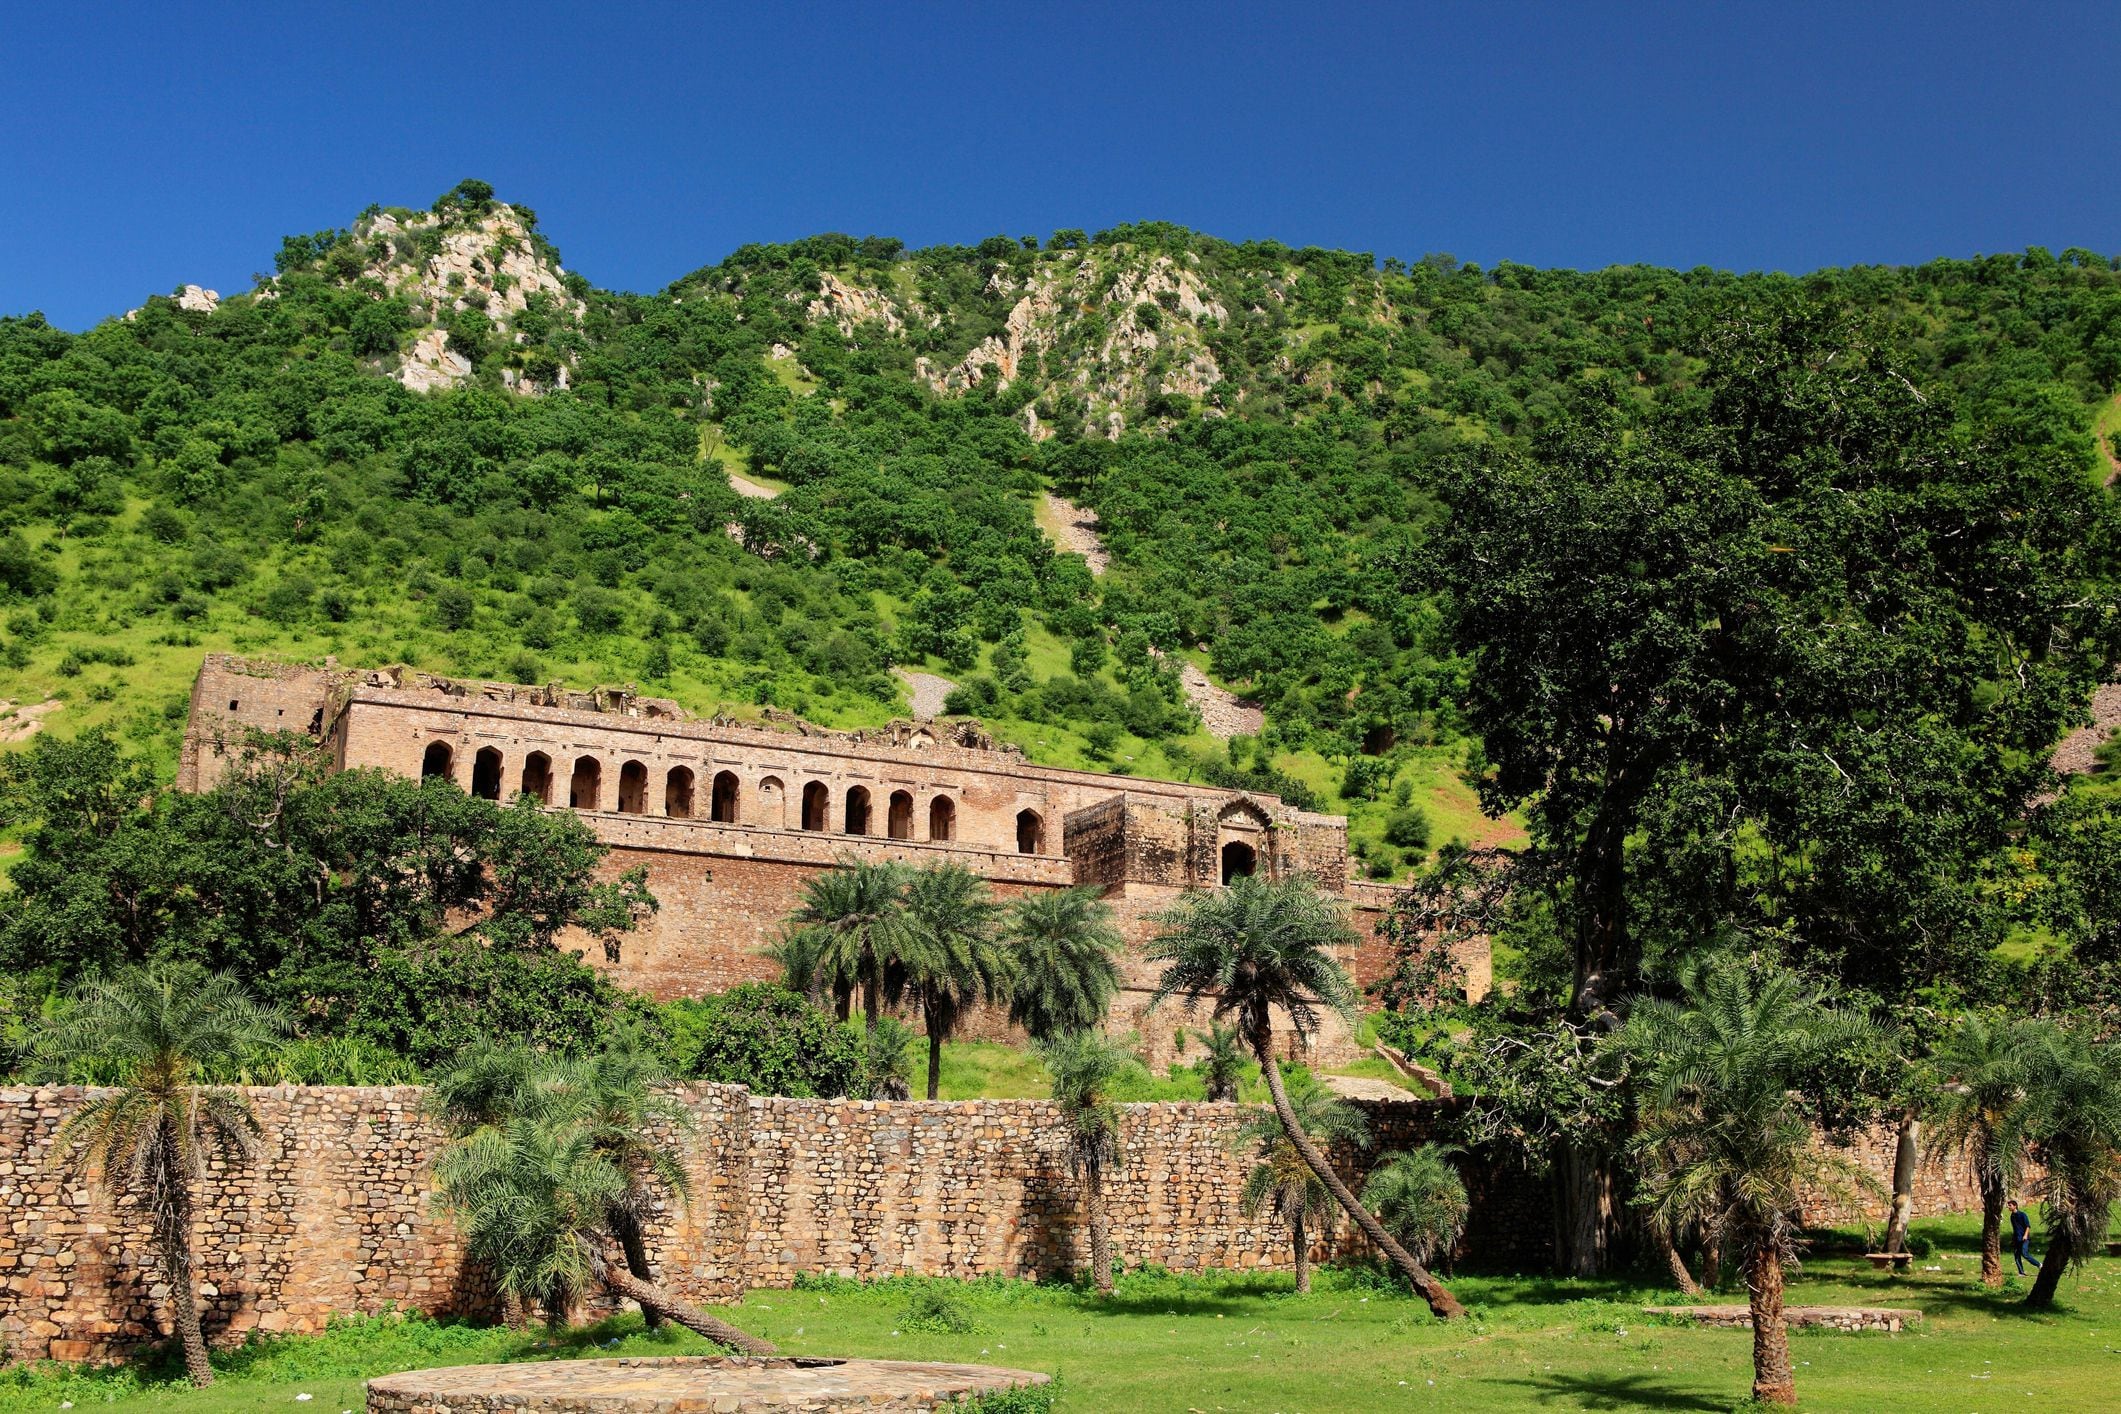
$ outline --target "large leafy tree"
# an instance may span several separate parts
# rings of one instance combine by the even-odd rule
[[[1697,1223],[1744,1263],[1753,1331],[1754,1400],[1794,1405],[1796,1396],[1783,1307],[1785,1267],[1796,1255],[1798,1209],[1806,1193],[1856,1186],[1864,1177],[1847,1162],[1817,1143],[1816,1112],[1801,1099],[1807,1080],[1838,1055],[1869,1038],[1872,1025],[1865,1017],[1838,1015],[1788,973],[1758,976],[1736,965],[1688,970],[1681,999],[1639,998],[1622,1035],[1638,1088],[1640,1121],[1633,1147],[1640,1164],[1641,1201],[1669,1231]]]
[[[1645,422],[1594,406],[1546,436],[1531,456],[1507,448],[1457,466],[1446,482],[1453,513],[1433,547],[1448,597],[1447,633],[1473,666],[1464,707],[1486,750],[1483,798],[1492,809],[1523,808],[1573,946],[1572,1006],[1585,1015],[1613,1006],[1635,983],[1645,946],[1674,952],[1747,905],[1793,923],[1798,951],[1853,978],[1886,988],[1955,971],[1986,943],[1963,882],[2014,826],[2044,782],[2043,751],[2081,707],[2104,654],[2103,596],[2088,589],[2104,570],[2110,523],[2083,450],[2042,427],[1962,418],[1943,394],[1916,388],[1901,357],[1857,323],[1816,305],[1736,313],[1708,342],[1705,396]]]
[[[974,1005],[998,1003],[1008,995],[1008,960],[998,936],[1000,914],[984,880],[961,865],[946,864],[918,869],[906,876],[902,904],[891,926],[891,952],[905,992],[920,1010],[928,1043],[926,1098],[938,1099],[943,1044]]]
[[[1296,1148],[1278,1114],[1270,1109],[1249,1119],[1229,1136],[1232,1149],[1255,1158],[1240,1191],[1240,1209],[1249,1217],[1269,1212],[1288,1228],[1292,1245],[1296,1292],[1303,1295],[1311,1290],[1311,1249],[1315,1239],[1330,1238],[1338,1210],[1333,1196]],[[1290,1104],[1304,1133],[1317,1143],[1357,1150],[1369,1142],[1369,1126],[1362,1113],[1307,1075],[1289,1087]]]
[[[167,1289],[171,1318],[193,1386],[214,1382],[198,1311],[192,1232],[199,1187],[213,1162],[233,1166],[252,1156],[257,1146],[258,1123],[243,1092],[211,1082],[231,1075],[283,1029],[279,1017],[256,1002],[235,978],[172,963],[129,968],[80,986],[39,1040],[39,1060],[60,1078],[93,1079],[110,1087],[90,1095],[60,1129],[55,1148],[67,1169],[137,1203],[149,1220],[159,1278]]]
[[[1160,929],[1146,955],[1164,966],[1151,998],[1151,1008],[1174,999],[1190,1015],[1206,1001],[1216,1019],[1232,1019],[1257,1060],[1288,1141],[1324,1187],[1440,1317],[1463,1315],[1463,1307],[1363,1206],[1315,1141],[1306,1133],[1292,1104],[1275,1053],[1274,1016],[1281,1013],[1299,1045],[1315,1034],[1324,1013],[1333,1013],[1352,1029],[1356,1021],[1354,984],[1334,954],[1354,947],[1354,934],[1332,904],[1310,880],[1242,877],[1223,888],[1192,892],[1156,919]]]

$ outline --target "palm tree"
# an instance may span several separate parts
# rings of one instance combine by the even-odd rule
[[[1120,1113],[1110,1094],[1117,1078],[1137,1064],[1132,1054],[1097,1031],[1087,1030],[1050,1038],[1036,1047],[1052,1076],[1052,1096],[1066,1128],[1068,1164],[1083,1184],[1085,1219],[1089,1231],[1093,1280],[1099,1295],[1109,1295],[1113,1288],[1111,1242],[1104,1193],[1104,1177],[1122,1161],[1119,1143]]]
[[[1622,1038],[1640,1085],[1640,1122],[1636,1137],[1645,1206],[1672,1229],[1697,1220],[1717,1239],[1730,1238],[1745,1265],[1754,1338],[1754,1399],[1764,1403],[1795,1403],[1794,1379],[1783,1312],[1784,1264],[1795,1257],[1798,1207],[1806,1191],[1876,1185],[1873,1178],[1813,1143],[1815,1129],[1796,1090],[1807,1072],[1832,1052],[1876,1035],[1868,1019],[1837,1015],[1786,973],[1756,978],[1740,967],[1692,970],[1685,979],[1683,1000],[1637,998]]]
[[[844,856],[836,868],[814,876],[803,884],[801,902],[789,916],[782,937],[765,951],[783,966],[787,986],[820,1000],[830,995],[844,1021],[853,995],[860,994],[866,1028],[873,1030],[884,1007],[897,1001],[901,981],[887,939],[903,903],[903,868],[890,863],[872,863]]]
[[[863,1045],[862,1082],[869,1099],[899,1101],[910,1099],[911,1089],[913,1033],[893,1016],[882,1016],[873,1029],[865,1033]]]
[[[448,1146],[437,1159],[438,1201],[455,1219],[471,1255],[491,1268],[502,1291],[520,1303],[541,1302],[555,1325],[588,1288],[598,1286],[720,1344],[754,1355],[774,1355],[775,1347],[709,1315],[658,1284],[634,1275],[612,1229],[612,1215],[624,1207],[631,1180],[601,1143],[593,1126],[576,1117],[556,1113],[520,1116],[481,1130]],[[678,1198],[688,1197],[679,1169]]]
[[[1174,997],[1190,1015],[1203,999],[1211,999],[1214,1018],[1233,1018],[1260,1066],[1275,1109],[1297,1151],[1345,1211],[1442,1318],[1464,1314],[1457,1300],[1365,1209],[1296,1119],[1274,1052],[1273,1014],[1280,1009],[1300,1042],[1316,1032],[1322,1010],[1338,1014],[1351,1029],[1356,1024],[1354,984],[1333,954],[1357,941],[1341,916],[1309,880],[1239,877],[1223,888],[1193,892],[1156,919],[1163,929],[1147,951],[1150,959],[1166,964],[1150,1002],[1151,1009]]]
[[[1981,1280],[1994,1288],[2002,1284],[2001,1239],[2003,1212],[2008,1193],[2017,1186],[2028,1156],[2024,1126],[2031,1062],[2045,1034],[2042,1023],[2019,1019],[1996,1019],[1970,1014],[1960,1017],[1942,1041],[1932,1062],[1943,1084],[1932,1105],[1929,1149],[1933,1157],[1967,1157],[1982,1200]]]
[[[2049,1025],[2035,1049],[2030,1097],[2021,1123],[2028,1140],[2031,1156],[2044,1172],[2033,1188],[2041,1198],[2048,1239],[2039,1274],[2024,1304],[2035,1309],[2051,1307],[2060,1278],[2071,1263],[2091,1254],[2107,1234],[2111,1205],[2121,1197],[2121,1046],[2096,1044],[2078,1031]]]
[[[961,865],[946,864],[915,870],[906,880],[902,905],[888,927],[889,949],[905,989],[921,1009],[928,1041],[927,1100],[938,1099],[943,1041],[957,1030],[970,1008],[982,1002],[994,1003],[1006,995],[1006,960],[997,936],[997,911],[983,879]]]
[[[198,1313],[191,1234],[196,1191],[211,1155],[233,1165],[254,1155],[260,1128],[244,1094],[204,1082],[239,1068],[245,1057],[283,1031],[278,1015],[256,1003],[235,977],[161,964],[132,968],[77,988],[69,1008],[39,1037],[39,1055],[50,1072],[62,1077],[86,1072],[111,1081],[112,1088],[93,1094],[58,1132],[57,1153],[68,1174],[133,1197],[149,1214],[161,1277],[168,1287],[172,1320],[193,1386],[214,1382]]]
[[[1209,1030],[1198,1036],[1203,1045],[1203,1056],[1193,1065],[1203,1082],[1205,1099],[1210,1102],[1234,1103],[1240,1098],[1240,1083],[1247,1058],[1237,1028],[1219,1023],[1211,1023]]]
[[[1387,1156],[1371,1171],[1363,1190],[1363,1200],[1400,1242],[1424,1264],[1441,1255],[1447,1263],[1464,1230],[1469,1210],[1467,1189],[1449,1159],[1452,1149],[1429,1142],[1409,1151],[1398,1151]]]
[[[564,1073],[563,1094],[573,1119],[585,1128],[593,1145],[618,1170],[624,1185],[611,1211],[611,1230],[618,1239],[629,1274],[645,1282],[654,1279],[643,1228],[655,1210],[654,1186],[683,1195],[689,1184],[681,1161],[671,1148],[649,1137],[656,1132],[686,1136],[696,1129],[691,1113],[661,1088],[670,1078],[663,1064],[630,1028],[615,1031],[599,1051],[569,1066]],[[642,1307],[649,1330],[660,1325],[660,1314],[651,1306]]]
[[[1337,1210],[1333,1197],[1290,1141],[1288,1129],[1277,1114],[1270,1109],[1245,1122],[1229,1137],[1233,1151],[1256,1153],[1257,1159],[1240,1192],[1241,1211],[1252,1218],[1269,1209],[1288,1226],[1293,1246],[1296,1292],[1307,1295],[1311,1289],[1310,1248],[1314,1234],[1328,1237]],[[1306,1075],[1289,1087],[1290,1104],[1304,1132],[1318,1142],[1358,1147],[1368,1144],[1368,1124],[1360,1112]]]
[[[455,1063],[432,1078],[426,1106],[451,1141],[460,1142],[499,1131],[512,1120],[552,1114],[556,1102],[557,1078],[551,1066],[537,1052],[517,1041],[479,1040],[457,1056]],[[511,1329],[522,1329],[527,1323],[527,1309],[521,1292],[505,1286],[500,1292],[503,1323]]]
[[[1010,1021],[1040,1040],[1101,1025],[1120,983],[1119,959],[1124,943],[1095,887],[1082,887],[1029,894],[1014,905],[1005,928],[1012,971]]]

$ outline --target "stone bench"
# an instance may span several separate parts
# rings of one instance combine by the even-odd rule
[[[1865,1252],[1864,1256],[1874,1269],[1901,1272],[1909,1270],[1912,1264],[1913,1254],[1909,1252]]]
[[[947,1407],[977,1395],[1048,1383],[1046,1374],[984,1366],[894,1361],[750,1357],[643,1357],[637,1358],[466,1366],[400,1373],[367,1382],[367,1414],[580,1414],[629,1414],[679,1410],[739,1414],[743,1411],[861,1409],[870,1414],[907,1414]]]
[[[1896,1332],[1923,1319],[1919,1311],[1909,1308],[1840,1307],[1835,1306],[1788,1306],[1783,1314],[1790,1329],[1828,1329],[1847,1332],[1869,1331]],[[1742,1304],[1675,1306],[1644,1307],[1645,1315],[1680,1319],[1715,1328],[1751,1328],[1750,1307]]]

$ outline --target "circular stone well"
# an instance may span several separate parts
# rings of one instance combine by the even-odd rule
[[[741,1411],[862,1409],[874,1414],[932,1410],[978,1394],[1047,1383],[1045,1374],[983,1366],[893,1361],[739,1357],[647,1357],[524,1364],[478,1365],[411,1372],[372,1379],[367,1386],[367,1414],[529,1414],[737,1414]]]

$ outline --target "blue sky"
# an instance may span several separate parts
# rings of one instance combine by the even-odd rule
[[[1162,218],[1228,237],[1585,268],[1623,261],[1795,270],[2045,246],[2121,250],[2121,5],[1450,5],[757,5],[489,4],[126,5],[0,3],[0,314],[38,309],[76,329],[188,280],[232,292],[269,265],[282,233],[344,225],[368,203],[420,205],[468,174],[533,207],[571,266],[602,286],[651,291],[743,244],[833,230],[897,235],[914,245]]]

